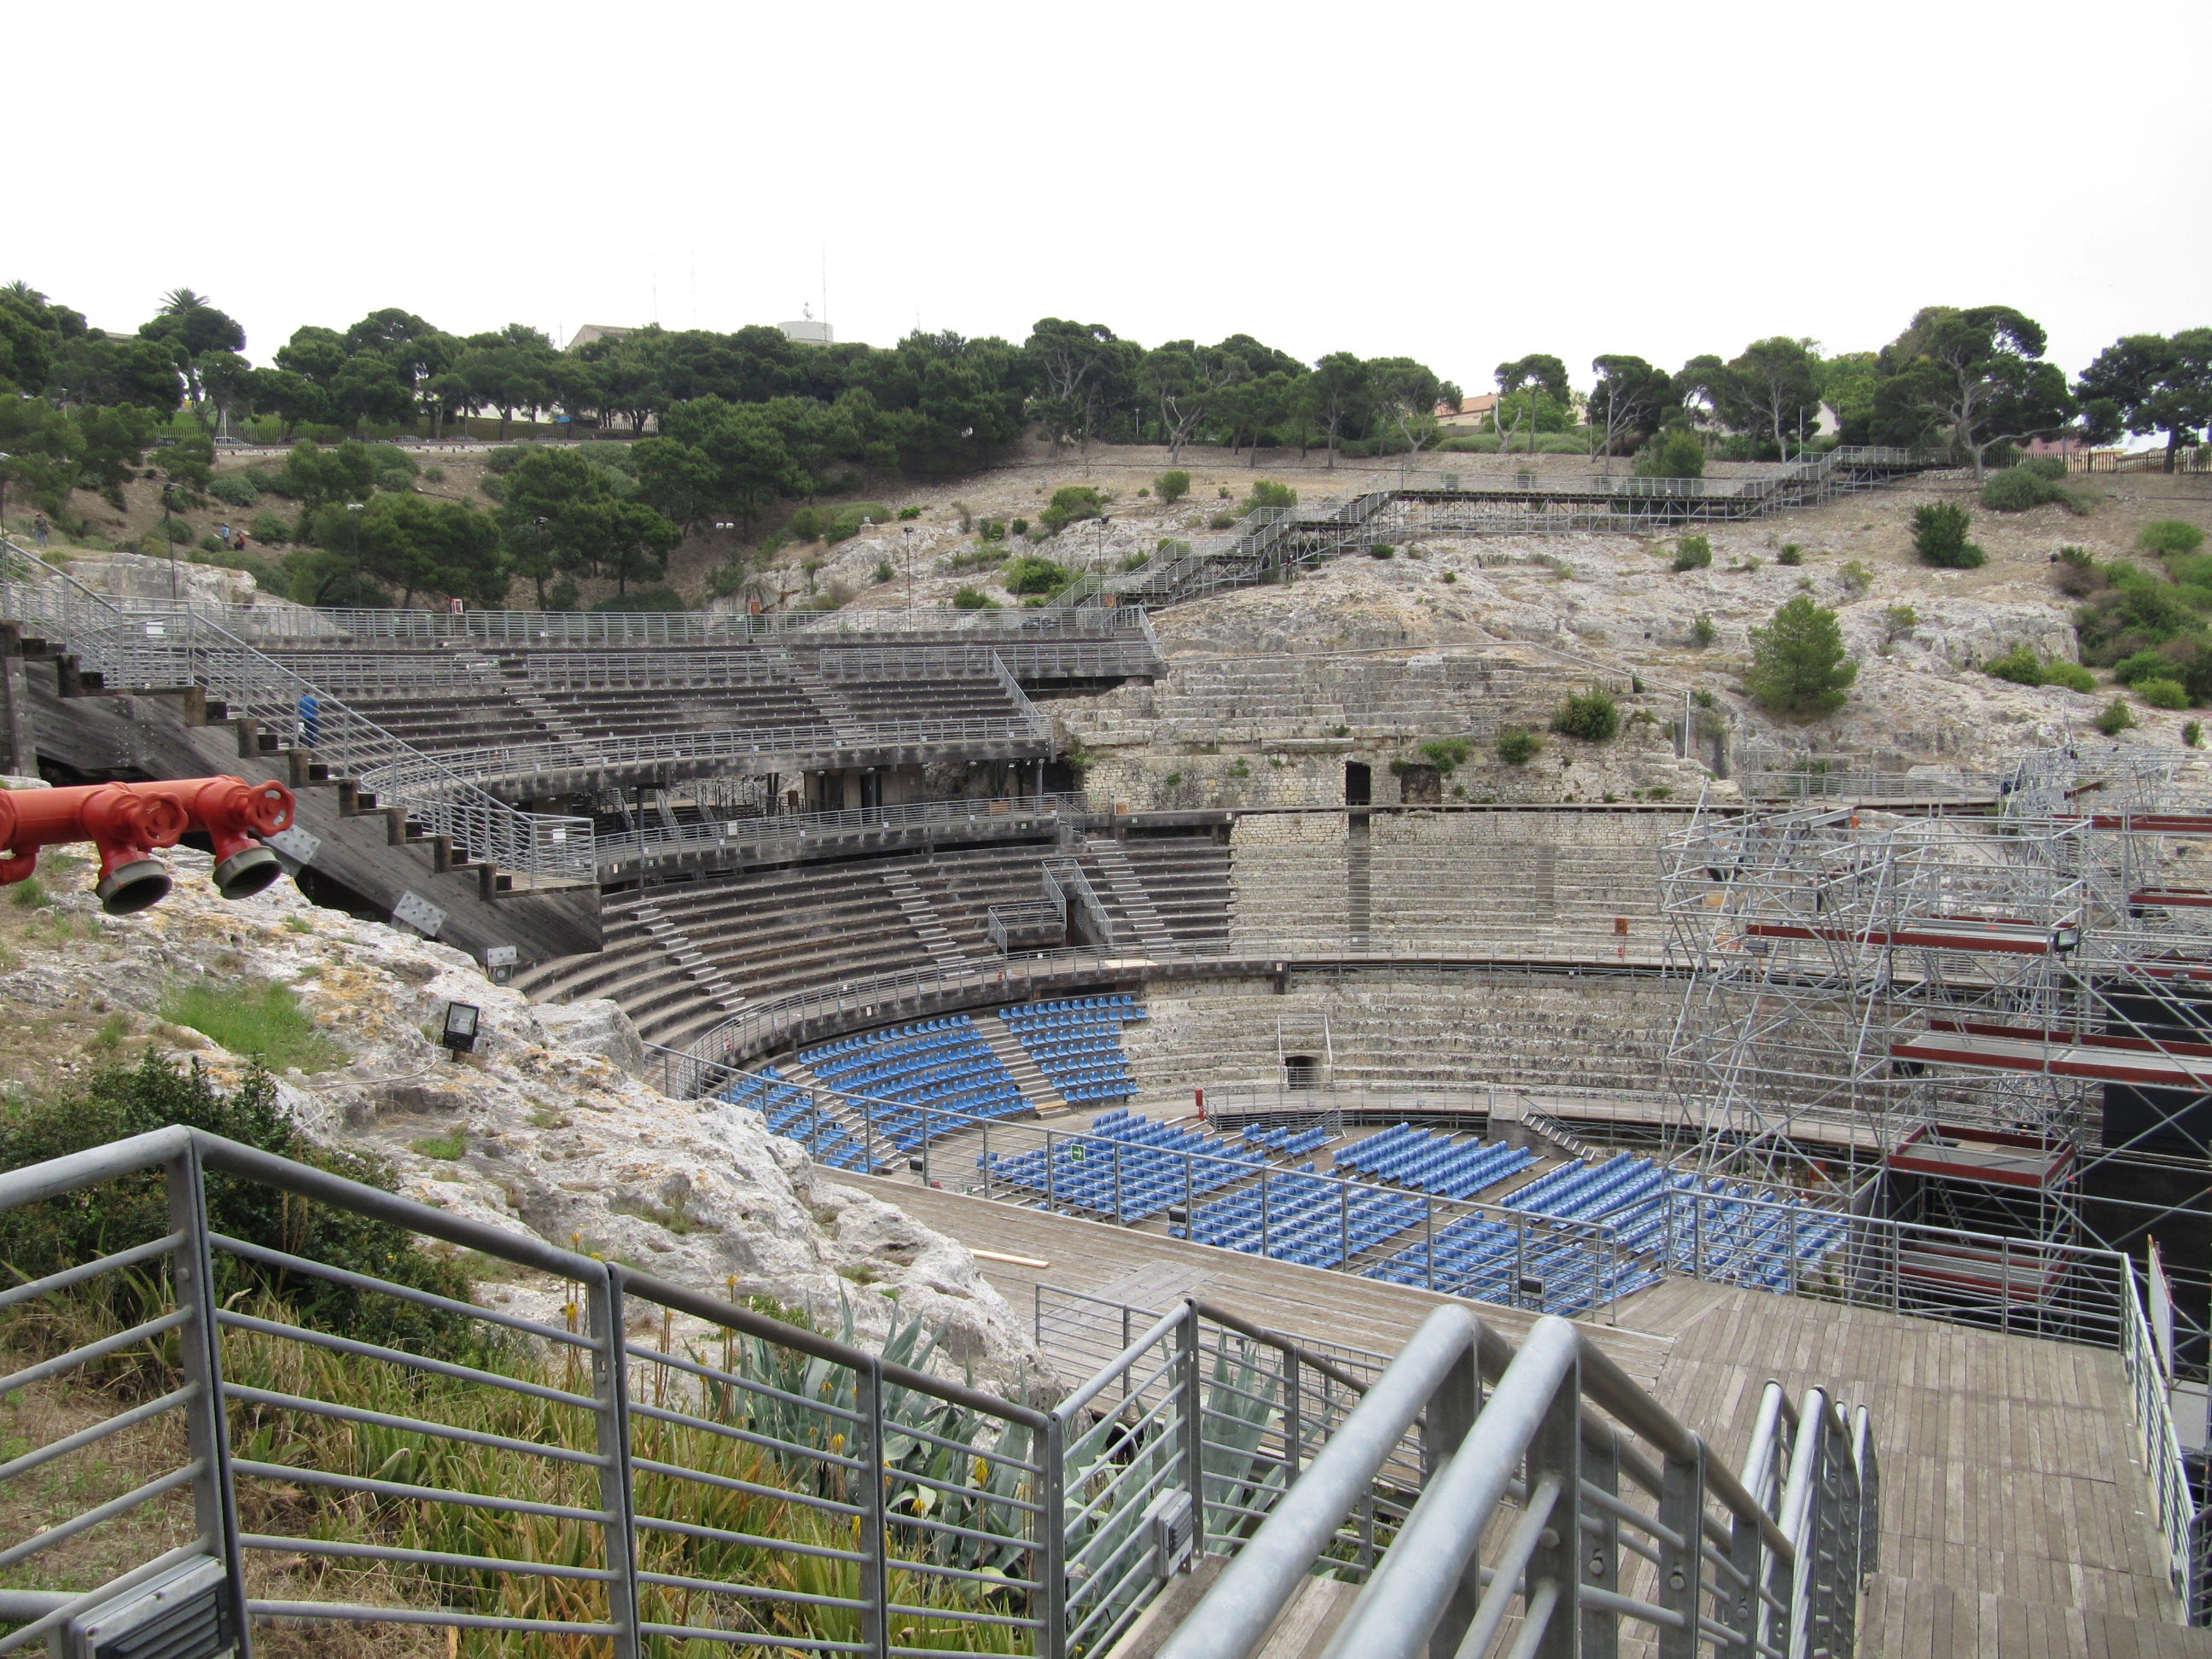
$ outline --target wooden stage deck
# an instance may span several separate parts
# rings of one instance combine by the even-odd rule
[[[1872,1409],[1884,1481],[1881,1565],[1862,1607],[1863,1659],[2040,1659],[2040,1656],[2212,1656],[2212,1631],[2179,1627],[2119,1363],[2112,1352],[1679,1279],[1633,1295],[1583,1326],[1599,1345],[1734,1463],[1747,1446],[1763,1383],[1773,1376],[1796,1395],[1817,1382]],[[1043,1268],[983,1260],[983,1273],[1026,1316],[1038,1283],[1155,1305],[1191,1293],[1294,1335],[1391,1352],[1443,1297],[895,1181],[842,1176],[975,1248],[1047,1261]],[[1527,1329],[1530,1315],[1483,1305],[1480,1315],[1510,1339]]]

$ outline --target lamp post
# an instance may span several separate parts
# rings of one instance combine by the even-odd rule
[[[361,568],[361,551],[359,533],[360,516],[364,509],[364,502],[350,501],[345,504],[351,528],[350,538],[355,566],[355,573],[357,577]]]
[[[902,527],[902,542],[906,580],[906,608],[910,617],[914,608],[913,586],[914,574],[912,545],[913,526],[908,526]]]
[[[6,489],[8,480],[7,465],[12,458],[9,453],[0,451],[0,537],[5,537],[5,512]]]
[[[163,538],[168,561],[171,595],[173,603],[179,599],[179,580],[175,551],[175,543],[171,526],[171,519],[175,488],[174,483],[165,483],[161,488],[161,496],[163,510]]]

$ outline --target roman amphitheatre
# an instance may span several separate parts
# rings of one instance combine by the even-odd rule
[[[497,603],[307,605],[195,544],[240,515],[212,485],[271,457],[225,446],[158,553],[136,539],[164,511],[151,471],[44,545],[11,532],[0,594],[9,800],[215,776],[274,784],[254,834],[94,829],[100,861],[55,850],[0,914],[17,1101],[155,1070],[201,1106],[115,1121],[134,1137],[15,1159],[0,1203],[27,1218],[113,1189],[113,1227],[14,1223],[2,1617],[10,1637],[93,1654],[143,1628],[196,1656],[241,1640],[384,1652],[1335,1655],[1379,1642],[1395,1652],[2198,1653],[2203,1613],[2212,767],[2179,681],[2078,670],[2093,572],[2138,560],[2157,526],[2212,520],[2212,476],[2077,455],[2045,506],[1990,511],[1977,469],[1940,445],[1838,444],[1656,477],[1620,455],[1077,444],[1036,429],[982,470],[824,495],[820,538],[709,521],[665,555],[670,609],[588,608],[618,586],[596,575],[557,611],[520,580]],[[1829,713],[1777,712],[1753,693],[1778,614],[1803,599],[1857,666]],[[395,442],[422,496],[495,511],[531,434]],[[1979,563],[1929,564],[1915,523],[1967,508]],[[387,1278],[332,1242],[376,1225],[422,1267]],[[177,1264],[155,1288],[87,1293],[160,1257]],[[248,1097],[276,1139],[240,1145]]]

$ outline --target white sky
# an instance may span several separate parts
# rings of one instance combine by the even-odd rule
[[[838,337],[887,344],[915,325],[1020,339],[1040,315],[1100,322],[1142,342],[1246,331],[1309,360],[1330,349],[1414,356],[1475,392],[1502,358],[1554,351],[1583,384],[1597,352],[1632,351],[1668,368],[1776,332],[1814,337],[1829,351],[1878,347],[1923,303],[2012,303],[2045,323],[2069,372],[2120,333],[2212,325],[2211,4],[2160,0],[2101,11],[2073,4],[1859,3],[1313,4],[742,4],[178,5],[11,6],[5,27],[12,156],[0,267],[112,329],[135,328],[173,286],[194,286],[241,319],[261,362],[302,322],[338,326],[391,304],[462,333],[522,319],[564,338],[584,321],[731,328],[819,311],[823,254]]]

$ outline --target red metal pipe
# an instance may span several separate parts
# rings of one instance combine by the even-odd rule
[[[125,914],[149,908],[167,894],[172,880],[155,851],[176,845],[188,832],[208,834],[217,860],[213,879],[225,898],[244,897],[267,886],[282,872],[276,860],[258,840],[291,827],[296,805],[289,789],[274,781],[252,787],[235,776],[219,777],[0,793],[0,885],[20,882],[34,873],[39,851],[46,846],[92,841],[100,854],[101,875],[96,890],[109,914]]]

